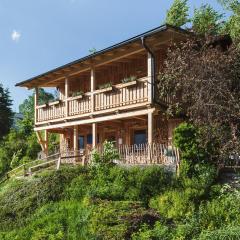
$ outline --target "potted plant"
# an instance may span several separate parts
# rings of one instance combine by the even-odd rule
[[[98,86],[98,87],[100,91],[98,92],[105,92],[105,93],[113,91],[113,87],[112,82],[107,82],[109,83],[105,83]]]
[[[75,99],[82,99],[84,95],[84,92],[80,90],[78,91],[76,91],[71,94],[71,97]]]
[[[137,83],[137,77],[135,76],[129,76],[131,77],[126,77],[121,80],[121,81],[124,85],[126,87],[135,86]]]

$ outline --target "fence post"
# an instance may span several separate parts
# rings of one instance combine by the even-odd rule
[[[58,159],[56,170],[59,170],[60,169],[61,159],[61,154]]]

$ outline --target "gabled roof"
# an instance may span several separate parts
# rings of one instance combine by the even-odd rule
[[[165,24],[133,37],[121,42],[104,49],[71,62],[61,66],[54,69],[41,74],[24,81],[17,83],[15,86],[27,87],[30,88],[34,87],[41,80],[42,82],[46,78],[58,73],[65,71],[71,67],[78,66],[83,63],[89,60],[94,59],[99,56],[107,53],[124,46],[129,45],[142,39],[142,38],[146,38],[146,39],[156,34],[168,31],[171,31],[177,33],[186,35],[191,34],[190,32],[183,29],[166,24]]]

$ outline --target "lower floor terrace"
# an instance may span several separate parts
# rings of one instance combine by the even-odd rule
[[[43,130],[37,130],[37,134],[41,145],[45,154],[48,154],[48,134],[55,133],[59,134],[60,143],[59,144],[59,150],[62,155],[66,154],[80,157],[85,156],[86,161],[90,161],[89,157],[92,149],[102,150],[102,146],[105,141],[111,141],[119,152],[122,162],[130,164],[168,164],[178,159],[177,153],[171,143],[172,141],[173,129],[182,121],[179,119],[166,119],[154,108],[135,112],[135,115],[129,116],[131,114],[118,114],[113,117],[105,117],[93,119],[87,119],[84,123],[83,121],[67,122],[61,125],[48,126]],[[44,138],[40,135],[44,132]],[[75,160],[74,156],[71,160]]]

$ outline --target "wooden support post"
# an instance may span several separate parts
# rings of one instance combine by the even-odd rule
[[[95,89],[95,70],[92,66],[91,71],[91,110],[92,114],[94,111],[94,107],[95,103],[94,98],[94,93],[93,93]]]
[[[154,113],[150,112],[148,114],[148,143],[151,144],[153,143],[153,114]]]
[[[97,144],[97,124],[96,123],[92,123],[92,147],[95,148]]]
[[[36,131],[36,135],[37,135],[38,142],[40,145],[43,152],[45,152],[45,144],[43,139],[42,138],[40,131]]]
[[[35,88],[34,101],[34,105],[35,119],[35,125],[37,123],[38,115],[37,107],[38,105],[39,89],[37,88]]]
[[[74,154],[75,156],[79,155],[78,150],[78,127],[76,124],[74,127],[73,135],[74,133],[73,140],[73,144]],[[78,158],[79,157],[74,157],[74,161],[76,162]]]
[[[149,104],[152,104],[153,102],[153,83],[154,85],[153,81],[154,77],[153,79],[153,64],[154,62],[150,53],[148,53],[147,59],[147,63],[148,79],[148,100]]]
[[[148,146],[147,144],[148,148],[147,147],[148,155],[148,160],[150,164],[152,161],[152,155],[153,139],[153,114],[154,113],[150,112],[148,114]]]
[[[48,157],[48,130],[45,130],[44,133],[44,138],[45,152],[46,157]]]
[[[68,104],[69,90],[69,80],[67,76],[65,79],[65,115],[67,118],[69,114],[67,113],[69,112],[68,109]]]

